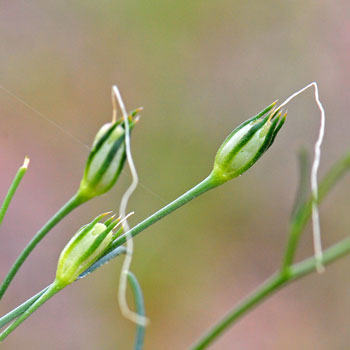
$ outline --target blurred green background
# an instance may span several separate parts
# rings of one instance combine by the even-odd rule
[[[349,1],[160,1],[21,1],[0,2],[0,197],[4,196],[13,176],[27,153],[31,159],[30,168],[1,227],[0,272],[2,278],[24,246],[42,225],[77,189],[88,152],[83,144],[90,145],[98,128],[111,118],[110,88],[118,83],[128,109],[143,106],[142,119],[133,132],[132,148],[141,184],[128,206],[136,213],[129,221],[133,225],[194,185],[210,172],[217,148],[234,127],[276,99],[283,100],[310,82],[317,80],[327,115],[327,125],[320,175],[349,148],[350,54],[350,5]],[[150,325],[147,329],[145,349],[185,350],[209,327],[276,269],[280,262],[286,240],[286,232],[298,176],[296,152],[302,145],[312,152],[319,125],[319,113],[310,90],[289,104],[287,122],[272,148],[246,175],[204,195],[139,235],[135,241],[135,256],[132,267],[143,288]],[[350,342],[349,257],[328,268],[322,276],[313,275],[284,290],[244,318],[213,345],[211,350],[232,349],[348,349]],[[118,258],[91,276],[69,287],[39,310],[2,344],[2,349],[132,349],[135,326],[121,317],[117,302],[117,291],[121,262]],[[114,190],[80,208],[56,227],[29,258],[14,281],[0,307],[1,315],[53,281],[58,255],[70,236],[82,225],[103,211],[117,209],[123,192],[130,182],[127,168]],[[349,234],[349,176],[336,187],[321,207],[323,239],[325,247]],[[297,258],[312,255],[311,231],[307,228]]]

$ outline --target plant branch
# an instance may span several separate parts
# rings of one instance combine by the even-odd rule
[[[142,317],[145,317],[145,311],[144,300],[141,287],[140,286],[136,277],[132,272],[128,271],[128,280],[134,295],[135,305],[137,314]],[[145,326],[138,323],[136,332],[134,349],[137,350],[142,350],[143,348],[144,341],[145,335]]]
[[[44,294],[51,285],[49,285],[32,297],[24,302],[20,305],[2,317],[0,319],[0,328],[1,328],[11,321],[16,318],[24,312],[35,302]],[[103,265],[108,262],[101,259],[99,264],[93,264],[77,278],[77,280],[81,279],[87,276],[99,267]],[[124,254],[126,250],[123,246],[113,250],[113,252],[106,256],[110,261],[111,257],[112,253],[114,258],[116,255]]]
[[[311,198],[298,208],[292,218],[289,230],[289,235],[288,242],[282,266],[282,270],[286,272],[288,268],[293,262],[294,258],[301,234],[311,216],[312,209],[311,206],[312,200]],[[323,178],[319,186],[318,204],[322,201],[328,193],[345,173],[350,170],[350,154],[348,154],[338,161],[334,165]]]
[[[6,276],[3,281],[0,287],[0,301],[3,296],[17,272],[24,262],[28,256],[33,250],[36,246],[47,234],[50,230],[66,216],[76,208],[87,200],[76,194],[41,228],[24,249],[18,257]]]
[[[315,271],[317,266],[316,258],[312,257],[301,262],[291,266],[289,275],[286,275],[281,271],[271,277],[265,282],[249,296],[240,303],[210,330],[190,349],[195,350],[200,350],[205,349],[220,335],[236,322],[241,317],[250,311],[268,297],[270,296],[286,285],[302,277]],[[350,238],[347,238],[334,245],[325,251],[323,255],[322,263],[326,265],[346,255],[350,254]]]
[[[96,262],[97,264],[100,260],[114,249],[120,246],[126,242],[128,238],[134,237],[141,232],[164,217],[200,195],[220,185],[222,183],[217,182],[214,177],[210,174],[207,178],[179,197],[172,202],[162,208],[155,213],[145,219],[123,235],[118,238],[112,243],[111,248]]]
[[[218,186],[219,184],[210,174],[208,177],[172,202],[144,220],[133,228],[127,233],[115,240],[111,248],[88,269],[77,278],[80,279],[91,273],[98,268],[107,263],[116,256],[125,252],[125,249],[121,247],[128,237],[133,237],[153,224],[193,199],[209,190]],[[64,213],[65,215],[61,217],[61,219],[80,204],[79,199],[75,200],[75,196],[41,229],[24,250],[8,274],[0,289],[0,300],[6,289],[25,259],[34,248],[46,234],[50,230],[51,223],[56,216],[60,217],[59,213]],[[23,312],[35,302],[43,291],[25,302],[20,306],[9,313],[0,318],[0,328]],[[15,312],[18,308],[21,312]]]
[[[21,181],[27,170],[29,163],[29,158],[25,157],[23,165],[19,168],[7,193],[0,209],[0,226],[9,206],[12,199]]]

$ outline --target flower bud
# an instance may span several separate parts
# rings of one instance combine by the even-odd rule
[[[104,223],[99,222],[107,213],[100,215],[90,223],[82,227],[71,239],[60,254],[56,275],[56,282],[63,286],[67,285],[75,281],[79,275],[94,263],[108,248],[114,238],[113,229],[117,227],[120,223],[120,219],[113,220],[113,217],[109,219]]]
[[[89,199],[107,192],[116,182],[125,163],[126,158],[125,141],[125,135],[124,120],[119,120],[114,122],[103,125],[97,133],[94,140],[92,148],[87,161],[83,177],[78,193],[82,198]],[[131,131],[138,119],[138,113],[141,109],[137,109],[129,115],[129,126]]]
[[[223,183],[242,174],[254,164],[271,145],[280,129],[285,122],[286,112],[283,116],[279,109],[274,109],[276,102],[274,102],[257,115],[244,122],[231,132],[219,149],[216,155],[212,175],[218,183]]]

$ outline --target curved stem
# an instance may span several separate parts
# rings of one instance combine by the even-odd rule
[[[222,184],[216,180],[215,177],[211,174],[201,182],[185,193],[173,201],[139,223],[126,233],[115,240],[108,251],[104,255],[104,256],[117,247],[125,243],[129,237],[133,237],[164,217],[198,196]]]
[[[289,275],[284,274],[282,271],[272,276],[255,291],[238,305],[201,338],[191,349],[194,350],[200,350],[205,349],[240,318],[268,297],[275,293],[282,287],[302,277],[315,271],[317,267],[317,262],[314,256],[299,263],[290,266],[290,271]],[[350,238],[346,238],[325,251],[323,255],[322,263],[326,265],[350,253]]]
[[[27,170],[27,168],[29,163],[29,159],[27,156],[24,161],[24,163],[19,169],[16,174],[14,179],[6,195],[2,205],[0,209],[0,226],[6,213],[10,203],[21,181]]]
[[[27,310],[41,295],[45,293],[50,286],[49,285],[32,297],[24,302],[20,305],[11,311],[0,318],[0,328],[1,328],[14,319]],[[107,262],[107,258],[109,260],[117,256],[117,255],[124,254],[126,249],[123,247],[119,247],[112,252],[103,259],[100,260],[99,264],[93,264],[78,277],[77,280],[81,279],[87,276],[91,273],[96,269],[100,267]]]
[[[312,198],[311,198],[298,208],[294,216],[290,225],[288,242],[282,265],[282,270],[287,271],[289,267],[293,262],[301,234],[311,216],[312,210],[311,206]],[[338,161],[334,165],[323,178],[319,186],[318,203],[322,201],[328,193],[339,180],[350,168],[350,154],[348,154]]]
[[[142,317],[145,317],[145,311],[144,300],[141,287],[136,277],[132,272],[128,271],[128,280],[132,289],[135,301],[135,306],[137,314]],[[145,326],[143,325],[138,324],[136,332],[134,349],[137,350],[142,350],[143,348],[145,333]]]
[[[87,200],[76,193],[36,234],[24,249],[18,257],[6,276],[2,283],[0,287],[0,301],[3,296],[12,280],[28,256],[36,246],[47,234],[50,230],[66,216],[76,208]]]
[[[48,286],[42,290],[32,297],[24,302],[20,305],[2,317],[0,319],[0,328],[1,328],[8,323],[22,314],[38,299],[47,291],[50,286]]]
[[[25,320],[35,311],[48,300],[58,292],[65,287],[63,286],[62,286],[58,283],[55,281],[45,292],[42,296],[38,299],[20,316],[8,327],[0,334],[0,341],[2,341],[12,332]]]

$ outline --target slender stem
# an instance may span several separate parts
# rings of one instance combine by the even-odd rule
[[[35,311],[48,300],[62,289],[65,287],[63,286],[62,286],[58,283],[55,281],[33,304],[20,316],[9,326],[0,334],[0,341],[2,341],[12,332],[24,321]]]
[[[135,301],[135,305],[137,314],[142,317],[145,317],[145,311],[144,300],[141,287],[140,286],[136,277],[132,272],[128,271],[128,280],[132,289]],[[143,325],[138,324],[136,332],[134,349],[137,350],[142,350],[143,348],[144,341],[145,335],[145,326]]]
[[[32,297],[24,302],[19,306],[14,309],[2,317],[0,319],[0,329],[9,322],[11,321],[27,310],[31,305],[51,286],[49,285]],[[78,277],[77,280],[81,279],[87,276],[102,265],[107,262],[105,259],[101,259],[99,264],[93,264]],[[126,249],[123,247],[119,247],[104,258],[111,258],[121,254],[124,254]]]
[[[230,312],[211,329],[203,336],[200,339],[191,349],[194,350],[199,350],[204,349],[216,339],[220,335],[236,322],[235,321],[246,313],[251,310],[257,305],[265,298],[270,295],[280,287],[284,283],[284,279],[279,276],[280,275],[275,275],[266,281],[251,294],[240,303]]]
[[[282,271],[272,276],[249,296],[240,303],[200,339],[191,349],[194,350],[200,350],[205,349],[225,331],[231,326],[240,318],[268,297],[275,293],[282,287],[289,283],[315,271],[317,266],[316,258],[312,257],[301,262],[291,266],[289,275],[285,275]],[[346,238],[325,251],[323,255],[322,263],[326,265],[346,255],[350,254],[350,238]]]
[[[345,256],[350,254],[350,237],[348,237],[328,248],[325,252],[324,250],[323,258],[322,262],[325,264],[329,264]],[[317,262],[315,257],[311,257],[291,266],[290,280],[295,280],[300,278],[315,271],[317,266]]]
[[[289,267],[293,262],[298,245],[301,234],[311,216],[311,207],[312,199],[310,199],[300,206],[293,217],[292,221],[290,225],[288,242],[282,266],[282,271],[287,272]],[[318,202],[319,203],[323,200],[328,193],[338,181],[350,168],[350,154],[347,155],[335,163],[335,164],[328,172],[324,177],[321,182],[319,187]]]
[[[0,226],[9,206],[12,199],[21,181],[27,170],[29,162],[29,158],[25,157],[24,163],[23,164],[19,169],[16,174],[10,187],[7,193],[0,209]]]
[[[29,299],[2,317],[0,319],[0,328],[1,328],[5,325],[11,321],[16,318],[24,312],[40,297],[47,291],[50,286],[48,286]]]
[[[36,234],[24,249],[16,260],[3,281],[0,287],[0,301],[3,296],[12,280],[28,256],[36,246],[57,223],[58,223],[67,215],[80,205],[87,200],[76,193]]]
[[[171,213],[177,209],[193,199],[209,190],[214,188],[222,184],[216,180],[211,174],[201,182],[185,193],[144,220],[135,226],[129,231],[115,240],[108,251],[104,255],[108,254],[109,252],[123,244],[124,244],[129,237],[133,237],[141,232],[167,215]]]

